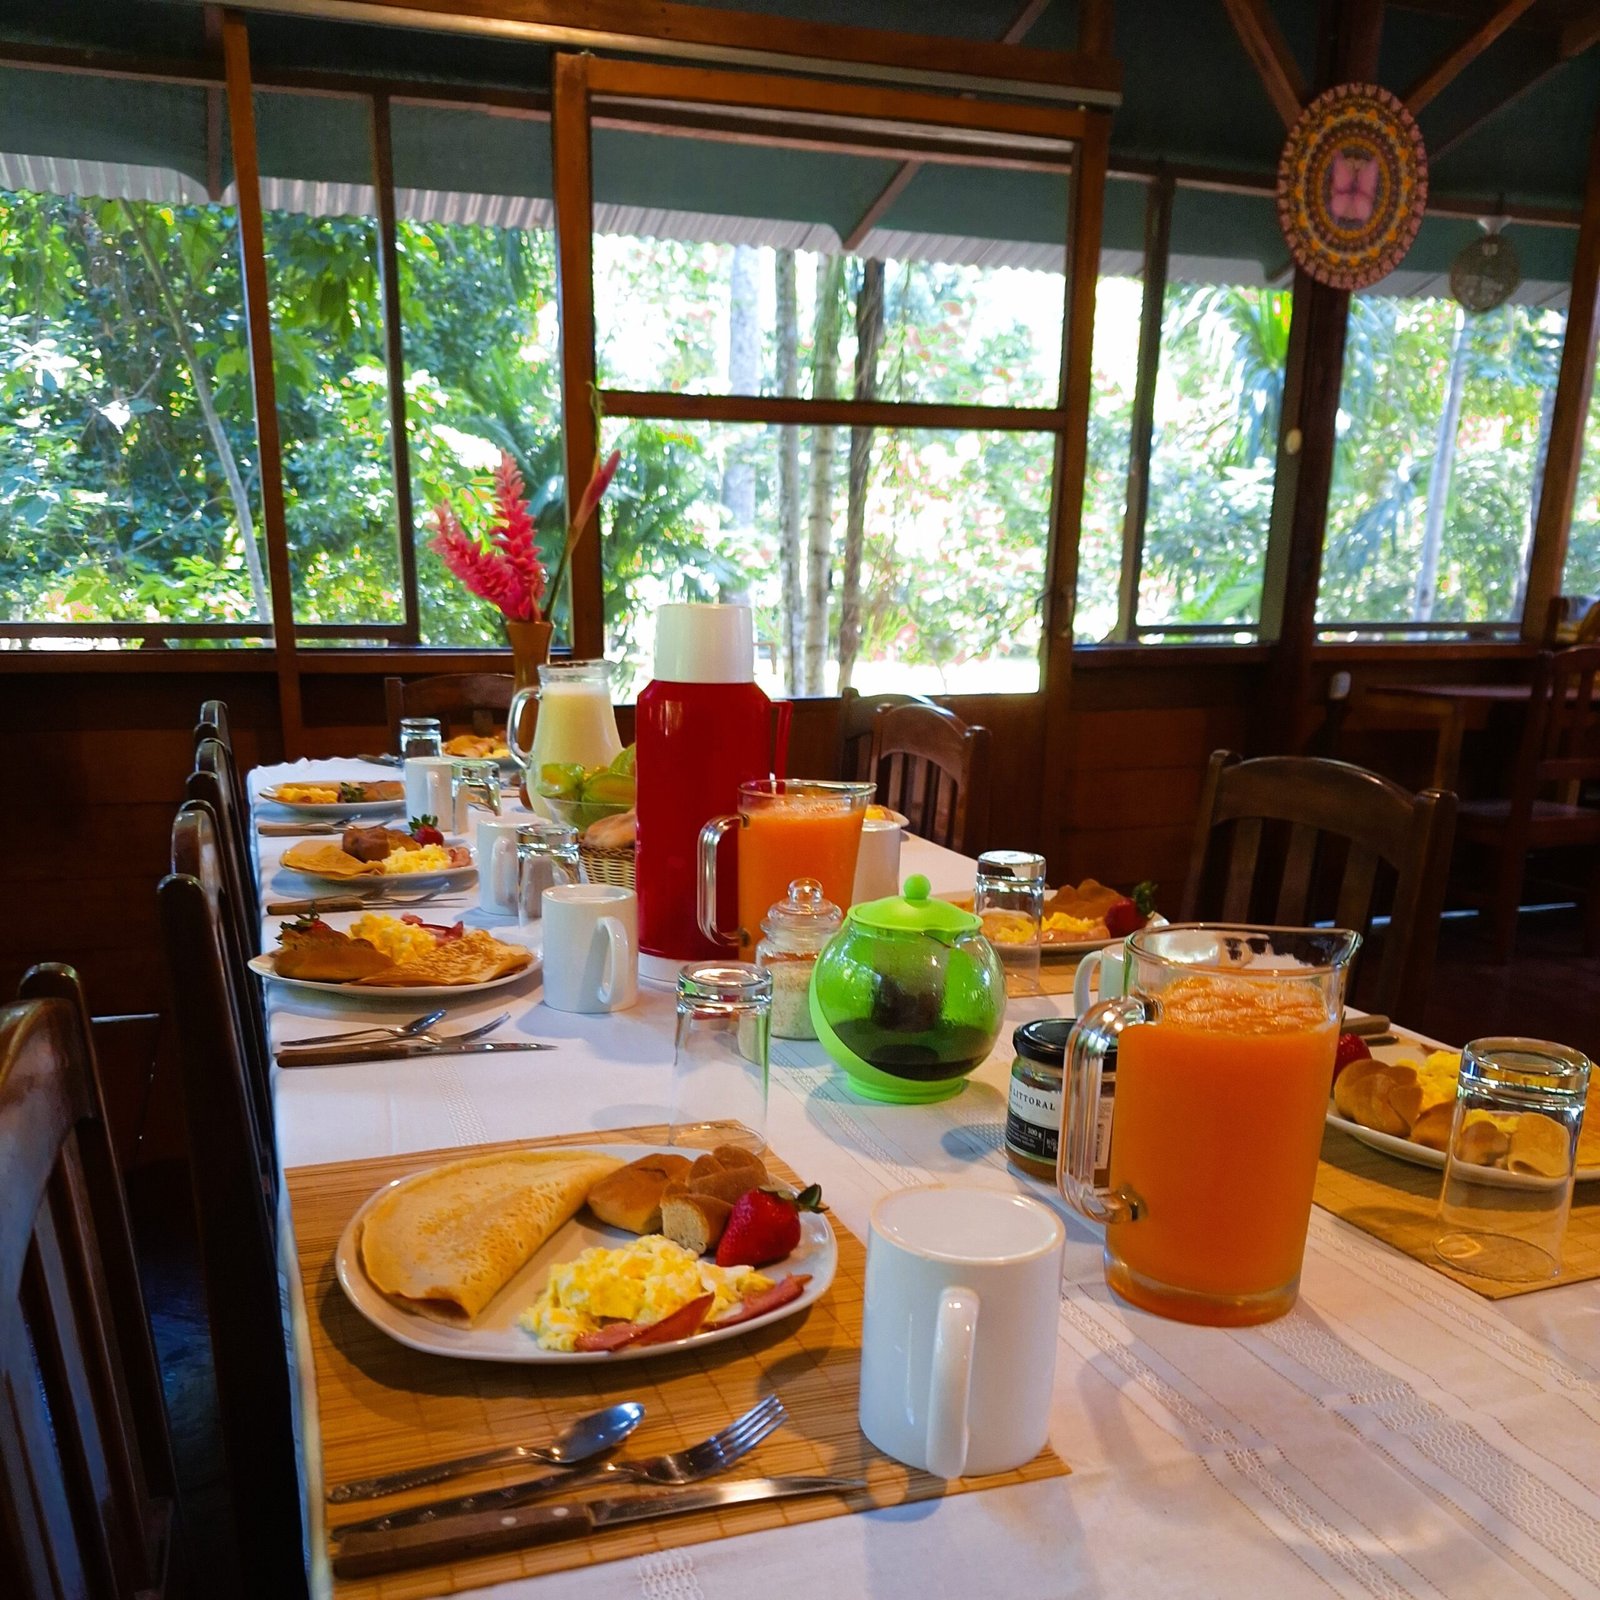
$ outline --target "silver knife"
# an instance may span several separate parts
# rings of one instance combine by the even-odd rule
[[[553,1044],[529,1041],[478,1041],[454,1046],[447,1040],[437,1042],[396,1040],[392,1038],[340,1045],[298,1047],[285,1046],[276,1052],[279,1065],[284,1067],[334,1065],[377,1059],[406,1059],[443,1054],[481,1054],[549,1051],[558,1048]]]
[[[333,1573],[340,1578],[364,1577],[416,1566],[437,1564],[538,1544],[585,1538],[611,1527],[731,1505],[829,1493],[843,1494],[866,1489],[865,1479],[786,1476],[751,1479],[600,1499],[495,1509],[402,1529],[349,1534],[340,1539],[332,1560]]]

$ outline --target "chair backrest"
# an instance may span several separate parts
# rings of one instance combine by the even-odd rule
[[[219,1421],[226,1455],[244,1583],[252,1597],[305,1594],[290,1384],[278,1287],[276,1218],[277,1180],[268,1086],[248,1061],[227,952],[229,923],[214,820],[205,806],[190,803],[177,815],[173,837],[174,872],[158,886],[160,916],[172,982],[172,1007],[178,1035],[192,1186],[217,1381]]]
[[[226,704],[219,699],[208,699],[202,703],[194,732],[196,746],[204,739],[213,738],[232,750],[232,744]]]
[[[1587,625],[1600,627],[1600,601],[1593,596],[1582,594],[1555,595],[1550,599],[1541,646],[1546,649],[1553,649],[1578,642],[1589,642],[1578,637]]]
[[[438,717],[448,738],[452,724],[468,723],[471,732],[482,736],[504,727],[514,690],[514,679],[511,674],[467,673],[435,675],[408,681],[400,677],[385,678],[385,693],[391,748],[398,749],[400,719],[407,717]]]
[[[156,1600],[183,1588],[170,1435],[137,1274],[119,1172],[105,1124],[80,994],[70,969],[56,968],[24,979],[24,992],[61,994],[0,1008],[0,1324],[0,1588],[18,1600],[84,1595]]]
[[[887,707],[873,717],[869,768],[880,802],[906,815],[912,833],[965,854],[976,854],[988,826],[990,785],[989,757],[990,735],[986,727],[968,724],[953,712],[926,702]]]
[[[865,781],[871,778],[871,742],[874,719],[879,711],[894,706],[913,704],[934,706],[934,702],[920,695],[897,692],[887,692],[865,696],[851,686],[840,691],[839,736],[836,770],[840,780]]]
[[[1565,802],[1576,803],[1581,784],[1600,780],[1600,709],[1595,700],[1596,679],[1600,672],[1600,645],[1584,645],[1541,655],[1536,659],[1532,693],[1513,791],[1516,800],[1529,805],[1539,790],[1553,786]]]
[[[234,907],[241,920],[241,932],[246,933],[248,942],[253,944],[260,924],[260,904],[256,889],[255,864],[248,796],[230,748],[218,739],[204,739],[196,747],[195,767],[186,785],[186,798],[205,802],[214,812],[221,835]]]
[[[1325,913],[1317,892],[1333,877],[1338,882],[1326,908],[1336,925],[1371,934],[1380,865],[1394,877],[1387,929],[1375,975],[1369,959],[1353,972],[1349,997],[1371,1010],[1419,1024],[1431,973],[1453,839],[1457,803],[1455,794],[1431,789],[1414,796],[1389,780],[1351,764],[1314,757],[1274,756],[1245,761],[1225,750],[1211,757],[1199,810],[1180,915],[1183,920],[1260,921],[1292,926],[1312,924]]]

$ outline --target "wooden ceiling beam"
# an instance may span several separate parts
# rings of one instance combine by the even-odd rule
[[[1272,14],[1263,0],[1223,0],[1224,7],[1246,53],[1261,80],[1271,102],[1287,129],[1297,120],[1306,98],[1305,78]]]
[[[1403,96],[1406,106],[1415,116],[1513,24],[1532,7],[1534,0],[1506,0],[1423,73]]]
[[[1585,52],[1600,41],[1600,4],[1594,4],[1568,19],[1562,28],[1558,42],[1558,53],[1563,61],[1569,60]]]

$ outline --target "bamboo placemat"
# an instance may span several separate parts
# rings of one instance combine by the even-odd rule
[[[507,1444],[546,1439],[575,1417],[618,1399],[638,1398],[648,1414],[625,1450],[642,1457],[696,1442],[772,1391],[781,1395],[791,1420],[747,1458],[753,1475],[805,1473],[866,1478],[869,1487],[858,1495],[740,1506],[603,1532],[591,1538],[364,1580],[335,1580],[335,1600],[416,1600],[851,1512],[1063,1475],[1070,1470],[1050,1448],[1012,1473],[946,1482],[892,1461],[869,1444],[856,1425],[865,1247],[834,1218],[839,1270],[830,1291],[804,1314],[746,1336],[657,1361],[555,1368],[449,1360],[405,1348],[371,1326],[347,1301],[334,1276],[334,1250],[347,1221],[374,1190],[392,1179],[465,1154],[455,1148],[388,1158],[292,1169],[287,1180],[308,1319],[324,1482],[316,1487]],[[473,1153],[515,1148],[666,1142],[667,1128],[656,1125],[486,1146]],[[494,1474],[340,1511],[337,1521],[530,1475],[527,1465]],[[792,1182],[798,1176],[768,1151],[768,1168]]]
[[[1370,1235],[1389,1244],[1487,1298],[1501,1299],[1600,1276],[1600,1183],[1577,1184],[1562,1253],[1562,1272],[1555,1278],[1533,1283],[1503,1283],[1458,1271],[1439,1258],[1433,1250],[1437,1207],[1443,1180],[1442,1170],[1414,1165],[1367,1146],[1338,1128],[1325,1128],[1314,1199],[1317,1204]]]

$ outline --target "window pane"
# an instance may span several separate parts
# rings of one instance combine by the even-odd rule
[[[1290,292],[1253,284],[1195,281],[1176,276],[1166,290],[1155,406],[1150,488],[1138,606],[1138,624],[1255,624],[1259,618],[1292,301]]]
[[[400,622],[404,619],[390,442],[390,425],[368,109],[359,99],[271,92],[256,94],[264,223],[294,614],[297,622]]]
[[[143,119],[192,112],[203,127],[203,97],[164,87],[147,102],[131,92],[152,86],[98,83],[64,74],[0,72],[0,457],[0,619],[15,621],[249,623],[271,615],[257,497],[256,445],[233,209],[208,203],[204,186],[173,165],[181,152],[142,146],[142,165],[110,159]],[[24,141],[24,122],[51,154],[5,154]]]
[[[405,332],[406,391],[422,639],[428,645],[503,644],[504,636],[495,608],[468,593],[431,548],[435,508],[447,498],[472,529],[486,528],[492,511],[484,503],[493,469],[505,451],[520,468],[548,568],[557,557],[564,516],[554,243],[551,228],[549,131],[546,123],[474,113],[395,106],[393,124],[402,321]],[[557,607],[558,639],[567,636],[565,603]]]
[[[614,421],[606,425],[607,448],[620,445],[624,457],[603,514],[608,656],[624,661],[623,690],[633,693],[650,677],[652,608],[666,600],[747,600],[757,608],[758,678],[773,693],[833,694],[843,680],[868,693],[886,690],[933,692],[1036,691],[1053,442],[1049,435],[862,429],[856,494],[851,493],[852,430]],[[853,528],[859,549],[859,584],[850,590],[848,571]],[[840,637],[848,606],[859,632],[854,652]],[[795,557],[792,578],[785,582],[785,529]],[[825,554],[816,568],[807,554],[815,538]]]
[[[1132,276],[1102,276],[1097,283],[1087,466],[1079,550],[1074,638],[1085,643],[1106,640],[1116,625],[1134,400],[1143,284]]]
[[[1520,615],[1532,523],[1534,474],[1546,446],[1563,319],[1557,312],[1510,304],[1481,315],[1468,315],[1453,300],[1367,295],[1352,298],[1318,615],[1325,622],[1509,621]]]
[[[842,246],[902,164],[895,160],[598,129],[594,134],[596,358],[604,387],[687,392],[855,395],[862,327],[876,330],[870,393],[887,400],[1030,406],[1054,405],[1058,390],[1064,299],[1065,176],[1058,174],[925,164],[848,255]]]

